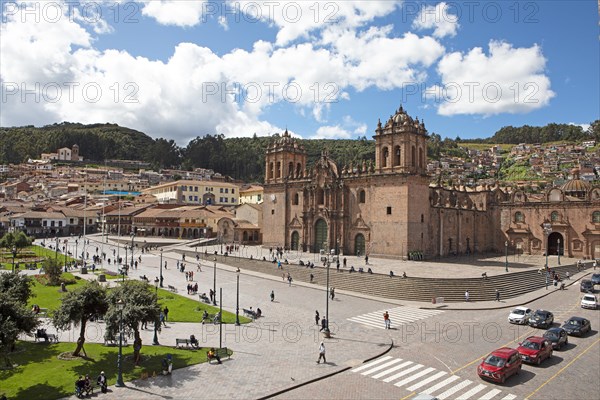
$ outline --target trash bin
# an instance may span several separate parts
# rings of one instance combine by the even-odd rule
[[[87,271],[87,266],[86,268],[85,266],[81,268],[81,274],[85,274],[89,273]]]
[[[99,274],[98,277],[98,281],[101,282],[106,282],[106,278],[105,274]]]

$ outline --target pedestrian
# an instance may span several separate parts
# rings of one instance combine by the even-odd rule
[[[272,290],[270,296],[271,302],[273,302],[275,298],[274,290]]]
[[[310,276],[310,283],[312,283],[314,279],[314,274],[311,273]]]
[[[292,282],[292,278],[290,274],[288,274],[288,279],[287,277],[289,285],[291,287]]]
[[[496,289],[495,293],[495,297],[496,301],[498,301],[499,303],[500,299],[500,293],[498,289]]]
[[[597,259],[595,259],[593,263],[593,269],[596,270],[598,263]]]
[[[167,306],[166,305],[163,311],[165,315],[165,320],[168,321],[168,318],[169,310]]]
[[[319,348],[319,357],[317,361],[317,364],[319,364],[322,358],[324,363],[326,363],[325,350],[324,342],[321,342]]]
[[[282,280],[285,281],[286,279],[286,277],[285,273],[282,273]]]
[[[327,321],[325,317],[324,316],[321,320],[321,327],[319,331],[327,330]]]
[[[469,300],[469,293],[468,289],[465,293],[465,301],[468,302]]]
[[[161,310],[160,315],[160,323],[162,323],[166,328],[166,325],[165,316],[163,312]]]
[[[368,265],[368,257],[369,259],[368,255],[365,255],[365,265]]]
[[[333,302],[335,295],[335,288],[333,287],[331,288],[330,289],[330,297]]]
[[[339,258],[336,263],[336,268],[339,273],[340,270],[340,265]]]
[[[167,268],[167,260],[166,262],[165,260],[164,265],[165,271]]]
[[[566,280],[570,280],[570,275],[569,271],[566,271],[566,272],[565,276]]]
[[[315,320],[317,326],[319,324],[320,316],[318,310],[316,310],[315,313]]]
[[[347,260],[345,256],[343,259],[343,267],[346,268],[347,264]]]
[[[390,329],[391,322],[389,318],[389,314],[388,311],[385,311],[383,315],[385,327],[385,329]]]

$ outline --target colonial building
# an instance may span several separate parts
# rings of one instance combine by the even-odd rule
[[[427,132],[423,122],[412,118],[401,107],[383,124],[379,120],[375,133],[375,161],[365,161],[340,167],[325,150],[314,165],[308,167],[306,150],[286,132],[269,146],[266,152],[264,196],[262,223],[263,244],[307,251],[332,250],[345,254],[373,255],[405,258],[415,251],[429,257],[497,251],[504,251],[506,247],[529,254],[556,254],[558,241],[562,241],[561,252],[574,257],[600,257],[600,189],[574,178],[561,188],[550,188],[542,198],[527,197],[524,193],[502,190],[498,185],[469,188],[462,186],[444,187],[439,183],[431,184],[427,169]]]

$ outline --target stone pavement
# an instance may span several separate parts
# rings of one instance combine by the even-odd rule
[[[225,360],[222,365],[202,364],[175,371],[172,376],[127,382],[127,388],[110,387],[110,392],[102,397],[108,399],[149,399],[157,397],[177,399],[234,398],[259,398],[361,363],[386,351],[392,343],[385,330],[367,328],[346,319],[355,315],[393,306],[392,302],[338,291],[336,301],[330,303],[331,326],[335,334],[333,339],[325,339],[327,350],[328,364],[316,365],[318,343],[322,340],[314,321],[314,309],[324,315],[325,289],[301,283],[290,286],[276,277],[244,271],[242,262],[240,285],[240,308],[261,307],[264,317],[255,322],[239,327],[223,325],[223,345],[234,349],[232,360]],[[219,346],[218,326],[195,323],[168,323],[159,336],[161,345],[174,346],[176,338],[186,338],[194,333],[204,347]],[[223,309],[235,313],[235,294],[236,276],[235,267],[219,264],[217,268],[217,288],[223,287]],[[505,302],[473,302],[446,307],[437,305],[441,310],[502,308],[523,304],[552,292],[555,288],[551,287]],[[174,268],[177,260],[182,260],[177,246],[170,246],[170,251],[163,251],[163,261],[167,261],[168,269],[163,269],[164,284],[177,286],[181,295],[185,295],[185,277]],[[159,274],[159,252],[154,251],[150,254],[144,254],[138,270],[131,271],[130,276],[135,279],[144,274],[151,280]],[[377,259],[368,262],[378,268],[389,269],[394,263],[426,273],[434,273],[441,264],[424,262],[411,262]],[[214,263],[201,261],[202,271],[194,274],[202,292],[212,288]],[[88,329],[87,340],[94,342],[103,342],[103,325],[91,324]],[[470,273],[474,273],[473,267],[456,264],[447,264],[456,274],[468,273],[461,270],[468,267]],[[188,249],[187,269],[197,271],[195,258]],[[75,341],[76,332],[61,332],[61,341]],[[153,330],[142,331],[143,344],[152,343]],[[401,302],[412,307],[432,308],[432,304],[425,303]],[[275,289],[276,301],[271,303],[268,294]],[[95,250],[96,237],[90,236],[90,248]],[[590,272],[589,270],[575,276],[571,282]],[[109,245],[105,244],[105,253],[111,251]],[[89,273],[86,277],[94,279]]]

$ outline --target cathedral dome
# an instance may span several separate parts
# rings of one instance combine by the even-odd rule
[[[566,195],[579,198],[584,198],[589,190],[591,190],[591,186],[589,183],[579,179],[579,170],[575,168],[572,172],[573,179],[570,180],[564,184],[561,188]]]

